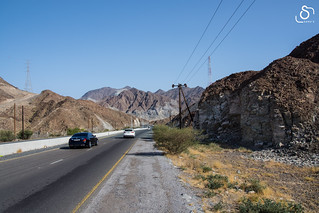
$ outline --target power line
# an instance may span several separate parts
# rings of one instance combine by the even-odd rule
[[[232,18],[236,13],[241,6],[243,4],[244,0],[242,0],[235,10],[227,21],[217,35],[214,39],[201,57],[196,63],[192,69],[188,74],[185,79],[185,80],[188,79],[188,78],[195,69],[206,54],[212,46],[223,31],[228,24]]]
[[[209,56],[212,56],[215,52],[217,49],[228,36],[232,31],[235,27],[245,15],[255,2],[257,0],[254,0],[245,11],[238,20],[229,31],[220,42],[211,53]],[[191,77],[189,80],[190,81],[201,68],[206,62],[208,60],[206,59],[197,70]]]
[[[180,77],[181,75],[184,71],[190,60],[198,46],[206,32],[211,23],[217,12],[220,7],[221,3],[222,5],[223,0],[221,0],[213,15],[210,20],[205,29],[196,45],[188,59],[183,68],[179,74],[176,80],[174,81],[177,82],[177,81]]]

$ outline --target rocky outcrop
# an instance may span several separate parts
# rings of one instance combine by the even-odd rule
[[[219,81],[209,86],[204,92],[199,103],[198,111],[195,117],[195,127],[204,130],[212,140],[234,143],[255,147],[292,147],[315,152],[319,151],[319,79],[319,64],[314,62],[318,61],[319,38],[317,34],[315,37],[303,43],[298,47],[288,56],[273,62],[263,70],[258,72],[251,71],[234,74]]]

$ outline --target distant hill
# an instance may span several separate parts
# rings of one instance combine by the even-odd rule
[[[25,116],[25,128],[34,131],[35,135],[43,136],[54,135],[65,135],[68,128],[73,128],[78,127],[87,130],[90,124],[90,131],[92,126],[91,122],[93,118],[94,132],[102,131],[106,129],[111,129],[121,128],[131,125],[131,120],[132,116],[119,111],[105,108],[91,101],[83,100],[77,100],[70,97],[65,97],[48,90],[41,92],[41,94],[35,94],[22,91],[6,82],[1,77],[0,82],[0,129],[13,131],[13,106],[16,102],[17,116],[16,115],[17,131],[21,131],[21,121],[22,117],[21,110],[21,106],[24,106]],[[133,121],[136,127],[140,125],[140,119],[138,119],[133,116]]]
[[[153,92],[145,92],[134,88],[127,90],[125,90],[116,96],[112,96],[101,101],[100,100],[100,104],[105,107],[114,108],[126,113],[132,114],[136,116],[150,121],[162,119],[166,118],[170,116],[170,114],[173,115],[177,114],[178,104],[176,101],[164,96],[152,93]]]
[[[105,87],[98,89],[92,90],[84,94],[81,98],[81,99],[86,100],[91,100],[95,102],[97,102],[112,96],[115,96],[121,93],[122,91],[131,89],[132,88],[127,86],[121,89],[116,89],[109,87]]]

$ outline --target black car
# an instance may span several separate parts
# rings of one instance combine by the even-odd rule
[[[82,133],[77,133],[72,136],[69,140],[69,146],[71,150],[71,148],[80,147],[86,147],[91,148],[92,144],[93,145],[97,146],[98,144],[98,139],[96,136],[89,132],[80,132]]]

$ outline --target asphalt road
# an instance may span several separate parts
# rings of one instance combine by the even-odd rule
[[[75,209],[94,187],[99,182],[100,182],[118,161],[132,146],[139,137],[143,137],[147,130],[136,131],[136,139],[124,139],[121,134],[106,138],[99,138],[99,145],[90,149],[85,148],[79,149],[70,149],[66,146],[55,149],[4,161],[0,161],[0,212],[44,212],[48,213],[53,212],[71,212]]]

